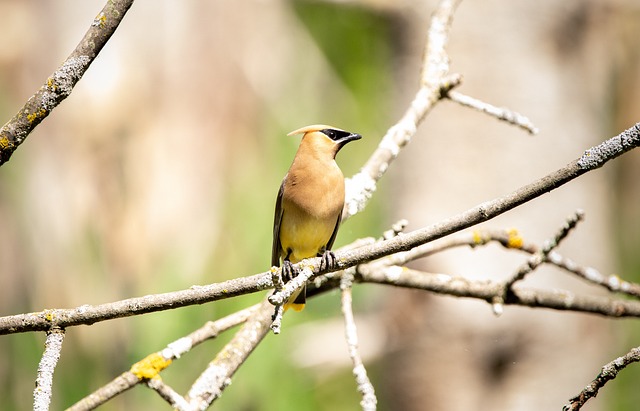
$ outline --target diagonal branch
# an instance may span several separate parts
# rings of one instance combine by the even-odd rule
[[[377,182],[387,171],[391,163],[411,140],[417,131],[418,126],[430,111],[447,93],[461,83],[461,76],[449,74],[449,58],[446,52],[446,48],[455,10],[459,0],[443,0],[439,4],[431,19],[422,64],[422,71],[420,81],[420,87],[403,116],[386,132],[377,148],[359,172],[345,181],[346,193],[343,221],[355,214],[363,210],[375,191]]]
[[[223,390],[231,383],[231,378],[266,335],[270,329],[272,319],[273,307],[265,300],[259,306],[251,317],[245,323],[232,339],[218,354],[193,384],[186,397],[188,403],[195,409],[205,409],[222,394]]]
[[[109,0],[102,10],[95,18],[82,40],[59,68],[47,79],[45,83],[25,104],[12,119],[5,124],[0,130],[0,166],[9,160],[13,153],[42,120],[48,116],[54,108],[67,97],[101,50],[114,33],[132,4],[134,0]]]
[[[112,398],[122,393],[136,385],[145,381],[149,382],[158,376],[159,372],[168,366],[170,362],[179,358],[196,346],[209,339],[216,338],[220,333],[244,322],[258,309],[259,305],[255,305],[215,321],[209,321],[201,327],[188,335],[168,344],[166,348],[161,351],[151,354],[134,364],[129,371],[124,372],[113,380],[71,406],[67,411],[84,411],[93,409],[103,404]],[[166,400],[175,400],[172,404],[180,403],[174,395],[169,395],[169,388],[158,383],[152,383],[148,386],[154,389]]]
[[[611,362],[603,366],[598,376],[575,397],[571,398],[569,404],[563,405],[563,411],[579,411],[585,403],[591,398],[595,397],[603,386],[609,381],[615,378],[621,370],[625,368],[632,363],[640,361],[640,347],[636,347],[625,355],[617,358]]]

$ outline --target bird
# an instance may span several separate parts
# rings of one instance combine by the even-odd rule
[[[322,257],[320,270],[335,268],[336,258],[331,249],[341,222],[345,199],[345,186],[343,173],[335,161],[336,154],[347,143],[363,138],[360,134],[350,132],[331,126],[318,124],[303,127],[288,133],[288,136],[302,134],[302,139],[289,169],[283,179],[278,192],[275,208],[272,250],[272,267],[279,267],[282,258],[282,277],[285,284],[298,274],[292,265],[306,258]],[[300,311],[304,308],[306,299],[306,284],[300,290],[292,295],[284,305],[284,309],[292,308],[296,311]]]

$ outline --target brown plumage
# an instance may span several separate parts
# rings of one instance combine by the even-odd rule
[[[283,262],[283,278],[285,282],[297,275],[292,265],[306,258],[322,256],[322,268],[332,267],[335,263],[335,257],[331,251],[341,220],[345,197],[344,176],[335,161],[336,154],[346,143],[362,138],[359,134],[352,133],[326,125],[312,125],[293,131],[288,135],[303,134],[301,142],[292,164],[283,180],[277,197],[274,222],[271,266],[279,266],[281,258]],[[306,290],[304,286],[297,295],[293,295],[285,305],[286,310],[290,305],[296,310],[304,309]]]

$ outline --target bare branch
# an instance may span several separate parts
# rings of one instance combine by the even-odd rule
[[[39,364],[37,374],[34,392],[34,411],[48,411],[51,400],[52,392],[53,376],[55,368],[60,357],[63,342],[65,334],[64,330],[59,328],[55,328],[47,332],[45,344],[45,349]]]
[[[537,134],[539,131],[537,127],[525,116],[521,114],[503,107],[497,107],[490,104],[453,90],[451,90],[446,95],[447,98],[463,106],[472,108],[482,112],[513,125],[517,126],[525,130],[529,133],[533,135]]]
[[[629,364],[640,361],[640,347],[636,347],[624,356],[617,358],[611,362],[603,366],[598,376],[575,397],[571,398],[569,404],[563,405],[563,411],[579,411],[585,403],[591,398],[596,397],[600,389],[609,381],[615,378],[622,369],[626,368]]]
[[[146,385],[150,388],[156,391],[160,397],[164,399],[175,409],[182,411],[186,411],[192,409],[186,400],[178,393],[165,383],[163,382],[161,378],[157,377],[158,378],[153,378],[146,381]]]
[[[74,86],[79,81],[95,58],[114,33],[132,4],[134,0],[110,0],[96,17],[83,38],[63,64],[46,80],[44,85],[31,97],[12,119],[0,129],[0,166],[9,160],[12,154],[40,122],[50,114],[52,110],[70,94]]]
[[[193,286],[189,289],[128,299],[99,305],[85,305],[71,309],[51,309],[38,312],[8,316],[0,318],[0,335],[5,334],[35,331],[46,331],[54,327],[66,328],[71,326],[84,325],[90,325],[101,321],[176,308],[197,304],[201,304],[240,295],[268,289],[272,287],[271,277],[269,273],[262,273],[252,276],[244,277],[204,286]]]
[[[565,223],[552,239],[545,241],[543,247],[532,255],[523,265],[521,265],[514,275],[504,283],[504,290],[502,295],[496,296],[492,302],[493,310],[496,315],[501,315],[503,311],[503,304],[508,295],[512,290],[513,285],[517,282],[523,280],[525,276],[533,271],[547,260],[548,254],[553,251],[577,224],[578,222],[583,220],[584,214],[583,210],[578,210],[575,214],[569,217]]]
[[[232,339],[218,354],[193,384],[186,397],[188,403],[195,409],[205,409],[222,394],[222,392],[230,383],[233,375],[269,331],[272,320],[273,307],[266,299],[259,306],[254,313],[245,323]]]
[[[159,372],[168,366],[171,361],[177,359],[199,344],[209,339],[216,338],[220,333],[246,321],[260,306],[255,305],[215,321],[210,321],[190,334],[169,344],[162,351],[151,354],[133,365],[130,370],[125,372],[107,384],[88,396],[84,398],[68,409],[68,411],[84,411],[93,409],[131,388],[137,384],[155,378]],[[167,394],[166,388],[163,392]]]
[[[342,311],[345,321],[345,334],[348,346],[349,354],[353,364],[353,373],[356,381],[358,393],[360,391],[362,398],[360,404],[363,411],[375,411],[377,407],[377,400],[374,388],[368,377],[362,360],[358,351],[358,337],[352,307],[352,287],[355,273],[355,269],[351,269],[345,270],[342,277],[340,286],[342,294],[341,301]]]
[[[363,265],[358,268],[357,281],[399,286],[408,288],[421,289],[455,297],[465,297],[479,299],[492,303],[495,297],[501,295],[505,283],[485,280],[481,281],[473,281],[465,278],[441,274],[427,273],[398,266],[386,267]],[[513,291],[505,301],[504,305],[512,305],[589,313],[612,317],[640,317],[640,302],[613,299],[605,297],[577,295],[569,291],[561,290],[546,290],[521,287],[514,287]]]
[[[402,118],[387,131],[377,148],[359,172],[345,181],[346,193],[343,221],[355,214],[363,210],[376,189],[376,183],[384,174],[393,160],[398,156],[400,152],[411,140],[417,130],[418,126],[433,107],[450,90],[460,84],[462,76],[449,74],[449,59],[445,49],[447,44],[455,9],[459,1],[451,0],[442,0],[431,18],[422,65],[422,70],[419,89]]]

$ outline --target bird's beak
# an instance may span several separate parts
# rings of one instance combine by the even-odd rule
[[[350,133],[350,134],[337,140],[336,143],[341,147],[348,143],[348,142],[358,140],[362,138],[363,137],[359,134],[355,133]]]

